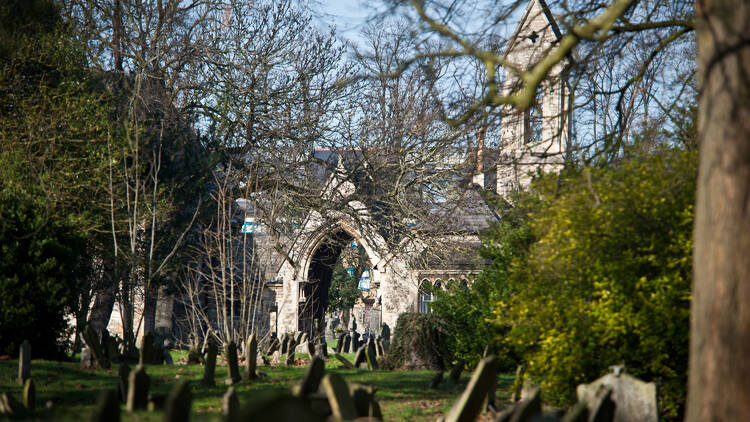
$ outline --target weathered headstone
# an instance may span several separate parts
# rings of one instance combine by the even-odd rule
[[[357,368],[361,368],[361,366],[366,364],[367,363],[366,352],[366,346],[361,346],[357,351],[355,356],[354,365]]]
[[[299,387],[298,395],[302,397],[317,392],[322,378],[323,378],[325,371],[325,363],[320,356],[314,356],[307,368],[302,381]]]
[[[382,357],[383,356],[385,355],[384,340],[383,338],[380,338],[376,340],[377,345],[378,355]]]
[[[316,354],[315,346],[312,340],[313,339],[308,339],[306,343],[305,343],[308,355],[312,359]]]
[[[612,390],[611,399],[615,402],[614,422],[634,421],[643,422],[654,422],[658,420],[656,385],[652,383],[646,383],[622,371],[622,367],[614,367],[613,372],[604,376],[589,384],[581,384],[576,389],[578,400],[587,403],[589,412],[593,414],[593,404],[598,393],[603,388],[608,388]]]
[[[374,418],[378,420],[382,420],[382,415],[379,406],[375,400],[374,397],[377,387],[355,383],[347,383],[350,395],[351,395],[358,417],[365,417]]]
[[[353,369],[355,368],[353,364],[340,354],[337,353],[333,355],[347,368],[345,369]]]
[[[257,342],[254,333],[250,335],[250,336],[247,342],[245,353],[246,360],[245,365],[245,379],[251,380],[257,378]]]
[[[35,402],[36,398],[35,391],[35,387],[33,379],[29,378],[25,380],[23,390],[23,403],[27,410],[33,412],[35,408]]]
[[[120,422],[120,405],[115,391],[111,390],[105,390],[99,397],[95,406],[87,421],[92,422]]]
[[[290,339],[288,343],[287,350],[286,358],[285,359],[285,365],[293,365],[295,361],[295,350],[297,345],[294,339]]]
[[[496,385],[497,381],[497,373],[499,364],[497,359],[493,354],[480,361],[464,391],[457,401],[456,401],[443,421],[447,422],[474,421],[481,411],[485,398],[492,387]]]
[[[358,349],[360,346],[359,342],[360,338],[360,334],[355,331],[353,331],[352,334],[352,350]]]
[[[438,371],[432,378],[428,386],[428,388],[432,389],[436,389],[440,384],[443,380],[444,372],[442,371]]]
[[[383,323],[381,327],[381,331],[380,335],[382,335],[384,352],[387,352],[389,348],[391,336],[391,334],[390,328],[387,323]]]
[[[343,349],[344,345],[345,334],[342,331],[337,338],[337,342],[335,350],[336,353],[341,353]]]
[[[148,395],[150,384],[150,378],[147,374],[143,365],[138,365],[134,370],[130,372],[129,377],[127,409],[130,411],[145,409],[148,403]]]
[[[18,378],[17,380],[20,385],[24,385],[25,380],[29,379],[31,376],[31,346],[28,340],[24,340],[20,347],[19,352],[19,363]]]
[[[174,361],[170,354],[168,349],[166,348],[162,348],[162,350],[163,362],[167,365],[174,365]]]
[[[224,417],[226,422],[236,422],[239,417],[240,407],[239,400],[234,387],[230,386],[226,393],[224,394],[222,404],[222,413]]]
[[[511,395],[511,401],[515,402],[520,400],[524,382],[524,376],[525,374],[523,365],[518,365],[516,371],[514,381],[511,387],[512,390]]]
[[[236,344],[232,340],[225,348],[225,357],[227,361],[228,365],[228,376],[226,380],[225,379],[225,384],[232,385],[240,381],[241,377],[239,371],[238,358]]]
[[[82,348],[81,354],[80,369],[93,369],[94,365],[92,354],[90,347],[87,346]]]
[[[189,382],[187,381],[180,381],[171,391],[165,403],[164,422],[189,422],[192,402],[192,395]]]
[[[203,377],[202,376],[201,384],[207,386],[215,386],[215,371],[218,348],[215,341],[211,341],[207,346]]]
[[[322,387],[327,397],[333,416],[334,420],[351,420],[357,417],[356,409],[346,384],[342,378],[337,374],[326,374],[322,380]]]
[[[458,359],[456,363],[450,372],[449,377],[450,380],[455,383],[459,383],[461,374],[463,372],[465,364],[465,361],[462,359]]]
[[[321,356],[325,358],[329,357],[328,356],[328,349],[327,345],[324,341],[318,340],[315,344],[315,353],[317,356]]]
[[[541,414],[541,397],[539,388],[535,388],[531,393],[529,397],[522,400],[515,405],[511,422],[522,422],[531,421],[536,416]]]
[[[155,359],[153,355],[154,353],[154,342],[153,333],[149,332],[143,335],[141,343],[141,347],[139,351],[139,365],[153,364]]]
[[[366,359],[369,371],[377,370],[378,366],[375,348],[376,348],[373,338],[371,337],[369,342],[367,343],[366,350]]]
[[[117,393],[119,400],[124,403],[127,401],[129,380],[130,368],[126,362],[122,361],[119,366],[118,373],[118,380]]]

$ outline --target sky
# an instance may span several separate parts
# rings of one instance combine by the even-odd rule
[[[338,35],[358,44],[362,40],[359,34],[364,25],[366,25],[368,16],[373,13],[372,5],[374,1],[354,0],[318,0],[321,15],[318,18],[322,25],[333,24],[336,28]]]

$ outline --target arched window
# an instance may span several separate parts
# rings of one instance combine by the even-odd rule
[[[468,281],[466,279],[462,279],[460,282],[461,289],[468,290],[469,286],[468,285]]]
[[[424,278],[420,284],[418,296],[418,313],[427,313],[431,312],[430,306],[433,300],[433,296],[428,288],[429,284],[429,280]]]
[[[437,279],[434,283],[434,288],[439,290],[443,288],[442,283],[440,279]]]

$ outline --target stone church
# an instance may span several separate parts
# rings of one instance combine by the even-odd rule
[[[568,61],[557,64],[540,88],[533,106],[526,111],[518,112],[510,108],[501,111],[500,137],[497,148],[484,150],[483,142],[477,142],[476,165],[463,203],[447,220],[451,226],[438,228],[429,235],[440,240],[439,244],[451,245],[449,256],[430,253],[428,243],[412,242],[410,246],[394,250],[373,215],[374,210],[356,199],[349,200],[347,212],[331,212],[325,215],[312,210],[284,244],[286,258],[275,252],[268,235],[268,223],[249,205],[245,205],[241,235],[251,237],[260,256],[265,256],[260,273],[262,290],[259,308],[259,333],[311,332],[315,319],[325,324],[328,318],[328,292],[334,264],[341,254],[362,253],[367,264],[358,276],[363,298],[352,310],[360,332],[376,332],[382,322],[394,328],[398,317],[403,312],[429,312],[433,297],[431,290],[454,284],[468,288],[486,263],[477,258],[477,250],[480,245],[479,233],[498,219],[483,190],[501,196],[529,185],[533,172],[558,170],[566,158],[570,136],[568,88],[562,77]],[[504,51],[504,58],[520,69],[528,69],[556,44],[561,34],[544,0],[530,0]],[[321,198],[355,198],[358,185],[347,172],[346,159],[347,151],[317,150],[315,156],[328,165],[320,171]],[[161,322],[170,327],[172,301],[160,304]],[[513,75],[506,73],[503,93],[510,93],[519,80]]]

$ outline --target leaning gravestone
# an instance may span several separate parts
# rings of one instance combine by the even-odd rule
[[[24,406],[9,393],[2,393],[0,396],[0,414],[8,414],[10,415],[23,413],[25,410]]]
[[[82,349],[81,354],[80,369],[92,369],[94,365],[91,349],[87,346]]]
[[[335,420],[354,420],[357,416],[356,408],[344,380],[337,374],[328,374],[323,377],[321,385],[326,395],[327,399]]]
[[[246,357],[245,370],[245,379],[251,380],[257,378],[257,373],[256,369],[258,357],[257,354],[257,349],[258,345],[254,334],[251,334],[247,342],[245,353]]]
[[[100,396],[88,420],[90,422],[120,422],[120,405],[116,393],[112,390],[105,390]]]
[[[280,342],[281,343],[280,348],[280,353],[282,354],[286,354],[287,352],[290,339],[287,333],[283,334],[282,338]]]
[[[343,343],[345,336],[345,334],[341,332],[337,338],[337,344],[336,342],[335,352],[337,353],[341,353],[343,349]]]
[[[17,380],[20,385],[24,385],[25,381],[31,377],[31,346],[28,340],[24,340],[20,347],[19,352],[19,365],[18,378]]]
[[[615,404],[614,422],[653,422],[658,421],[656,386],[653,382],[649,383],[644,382],[624,372],[622,367],[613,367],[613,373],[608,374],[589,384],[581,384],[576,389],[578,400],[587,404],[590,413],[593,409],[597,394],[602,388],[608,388],[612,390],[611,397]]]
[[[233,386],[230,386],[226,393],[224,394],[222,404],[222,413],[226,422],[235,422],[239,419],[240,406],[238,397]]]
[[[191,410],[192,399],[192,395],[188,381],[180,381],[171,391],[165,403],[164,422],[189,422]]]
[[[203,377],[200,384],[207,386],[215,386],[215,374],[216,360],[218,352],[218,348],[215,341],[210,341],[207,346]]]
[[[228,364],[228,376],[226,380],[224,384],[231,385],[235,384],[241,380],[239,372],[238,358],[236,345],[233,340],[226,346],[225,351],[226,357]]]
[[[124,403],[127,401],[127,395],[129,380],[129,375],[131,371],[127,363],[123,360],[119,365],[118,374],[118,382],[117,391],[119,400]]]
[[[359,348],[359,346],[360,334],[355,331],[353,331],[352,336],[352,350]]]
[[[355,356],[354,365],[357,368],[361,368],[361,366],[367,363],[366,358],[366,346],[361,346],[357,351]]]
[[[325,370],[325,364],[323,360],[320,356],[314,356],[307,368],[299,388],[297,396],[304,397],[317,392],[322,378],[323,378]]]
[[[138,365],[129,375],[128,397],[127,404],[127,409],[130,411],[145,409],[148,403],[148,395],[150,384],[150,377],[146,374],[144,366]]]
[[[343,364],[346,369],[353,369],[355,368],[353,364],[340,354],[337,353],[333,355]]]
[[[35,386],[33,381],[30,377],[24,382],[23,393],[23,403],[27,410],[33,412],[35,408],[35,398],[36,400],[35,391]]]
[[[497,373],[499,364],[497,359],[493,354],[480,361],[464,391],[452,407],[443,421],[448,422],[471,421],[475,420],[482,410],[482,406],[488,393],[497,383]]]

